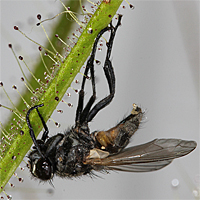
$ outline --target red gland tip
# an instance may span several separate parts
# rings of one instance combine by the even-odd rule
[[[14,30],[19,30],[18,26],[14,26]]]

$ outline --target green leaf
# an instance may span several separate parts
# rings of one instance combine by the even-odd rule
[[[56,74],[54,78],[45,90],[36,105],[43,103],[45,105],[39,109],[41,114],[44,118],[46,122],[56,108],[59,102],[62,98],[66,91],[70,86],[75,77],[80,70],[86,60],[90,54],[94,41],[98,33],[109,24],[111,20],[114,16],[119,7],[123,0],[111,0],[111,3],[104,3],[103,1],[92,16],[89,22],[76,43],[70,53],[67,57],[60,65],[59,69]],[[11,145],[7,145],[7,147],[1,157],[0,166],[0,178],[1,192],[19,165],[22,161],[24,157],[29,150],[32,144],[32,140],[29,134],[29,129],[26,123],[24,123],[16,137],[11,141]],[[30,116],[30,120],[34,130],[35,135],[37,136],[43,128],[41,122],[38,118],[38,115],[36,111],[33,111]],[[61,36],[61,33],[57,32],[61,29],[63,33],[68,27],[68,22],[65,18],[60,21],[54,28],[61,38],[65,38],[65,36]],[[35,71],[36,76],[42,79],[43,71],[40,71],[43,67],[38,67]],[[28,91],[24,96],[24,97],[28,102],[31,96]],[[74,5],[73,12],[77,6],[75,3],[79,3],[79,1],[72,1]],[[17,105],[18,110],[22,110],[24,108],[20,105],[24,103],[22,101],[18,107]],[[31,81],[32,88],[36,88],[33,81]],[[93,30],[92,34],[88,32],[89,27]],[[16,155],[16,159],[11,159]],[[24,134],[20,134],[21,129],[22,132]],[[51,66],[49,63],[46,65]],[[49,45],[47,48],[50,49]],[[6,128],[8,131],[8,126]],[[42,62],[39,63],[42,65]],[[72,11],[72,5],[71,8]]]

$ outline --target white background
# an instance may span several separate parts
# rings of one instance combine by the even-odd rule
[[[134,1],[135,10],[131,10],[125,2],[126,9],[120,9],[119,13],[123,13],[122,25],[117,32],[112,53],[112,61],[117,81],[115,98],[111,104],[104,110],[100,112],[90,125],[92,131],[96,130],[107,129],[113,126],[132,110],[132,103],[136,103],[146,111],[144,122],[131,141],[131,145],[141,144],[156,138],[177,138],[197,141],[199,146],[199,39],[199,1]],[[14,199],[195,199],[194,192],[200,183],[199,162],[199,147],[195,151],[185,157],[179,159],[160,171],[148,173],[118,173],[112,172],[108,175],[100,174],[101,178],[92,179],[88,177],[72,180],[55,177],[53,181],[55,190],[48,183],[44,184],[31,179],[27,168],[22,172],[18,169],[18,176],[24,178],[24,182],[20,184],[14,176],[9,182],[16,184],[15,188],[6,187],[6,192],[12,195]],[[7,45],[10,41],[14,44],[17,54],[26,57],[30,68],[37,54],[37,47],[13,29],[13,25],[18,25],[25,32],[38,42],[44,44],[44,33],[34,25],[35,16],[40,13],[46,18],[59,12],[60,5],[59,1],[1,1],[1,79],[4,83],[6,89],[14,102],[17,93],[10,88],[16,83],[20,91],[24,90],[22,84],[19,80],[22,75],[15,59]],[[64,114],[54,113],[52,118],[62,125],[57,129],[51,120],[48,124],[51,135],[61,132],[74,124],[77,96],[72,89],[67,90],[73,95],[69,98],[64,96],[65,101],[73,103],[73,108],[69,108],[63,103],[59,104],[57,108],[63,110]],[[96,56],[102,62],[101,66],[96,66],[97,94],[99,100],[108,94],[107,84],[102,72],[102,68],[105,49]],[[1,121],[4,121],[5,117],[9,112],[1,109]],[[178,179],[180,184],[174,188],[171,183],[173,179]],[[7,104],[5,95],[1,92],[1,103]],[[55,22],[51,21],[46,23],[47,30]],[[89,84],[86,90],[88,98],[91,88]],[[71,87],[80,88],[80,84],[73,83]],[[76,77],[80,82],[82,78],[80,74]]]

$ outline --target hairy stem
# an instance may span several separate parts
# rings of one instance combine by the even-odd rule
[[[102,2],[98,9],[96,11],[91,18],[89,22],[68,56],[60,65],[60,67],[57,73],[54,78],[46,89],[42,96],[37,104],[43,103],[45,105],[39,109],[46,122],[56,108],[59,102],[62,98],[66,91],[70,86],[75,77],[88,57],[90,53],[95,39],[100,30],[106,27],[110,22],[116,13],[122,1],[123,0],[113,0],[109,3]],[[19,132],[15,138],[4,152],[4,153],[0,162],[0,178],[1,192],[6,184],[17,168],[30,148],[32,144],[32,140],[29,134],[29,129],[26,123],[24,123],[22,128],[17,132]],[[36,137],[42,129],[42,125],[40,119],[39,121],[37,112],[33,111],[30,115],[30,120],[34,130]],[[67,30],[66,25],[60,24],[63,27],[56,27],[56,33],[61,28],[65,27]],[[30,95],[27,95],[26,99],[30,99]],[[92,34],[88,29],[93,30]],[[17,159],[12,159],[14,155]],[[78,2],[77,0],[72,2]],[[42,73],[41,71],[38,73]]]

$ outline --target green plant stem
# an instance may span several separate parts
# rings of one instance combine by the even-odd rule
[[[76,75],[88,57],[90,53],[95,39],[100,30],[104,28],[108,25],[118,9],[122,1],[123,0],[111,0],[111,2],[107,4],[103,2],[101,4],[92,17],[87,25],[87,26],[79,38],[76,45],[73,48],[68,56],[61,65],[55,77],[49,85],[40,100],[37,104],[45,103],[43,107],[39,108],[42,115],[46,122],[56,108],[59,102],[62,98],[66,91],[70,86]],[[29,128],[25,122],[21,130],[25,133],[22,135],[18,134],[9,147],[5,154],[0,163],[0,170],[1,192],[6,184],[17,168],[30,148],[32,144],[32,140],[29,134]],[[34,130],[36,137],[43,128],[41,122],[38,118],[37,112],[33,111],[30,116],[30,120]],[[88,33],[89,27],[93,30],[92,34]],[[12,159],[13,156],[17,156],[15,160]],[[55,100],[59,98],[59,101]]]

